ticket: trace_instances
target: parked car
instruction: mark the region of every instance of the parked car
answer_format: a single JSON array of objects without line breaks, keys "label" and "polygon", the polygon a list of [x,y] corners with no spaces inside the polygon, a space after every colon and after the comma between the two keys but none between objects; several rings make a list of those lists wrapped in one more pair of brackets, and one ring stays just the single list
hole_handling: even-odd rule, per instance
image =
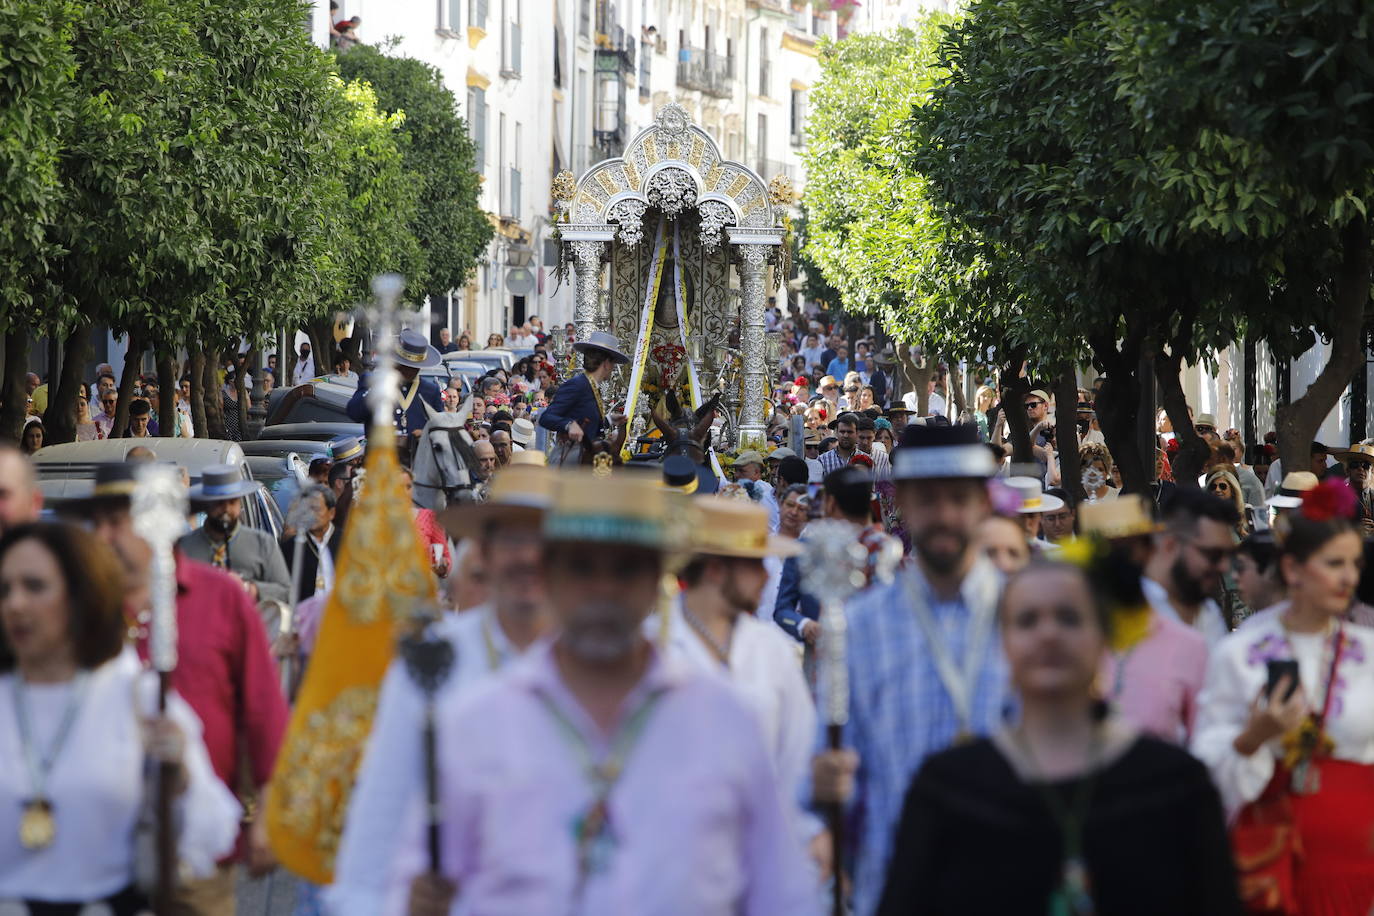
[{"label": "parked car", "polygon": [[289,422],[264,426],[258,436],[258,440],[308,440],[322,445],[335,439],[347,436],[353,436],[366,439],[365,425],[348,420],[320,421]]},{"label": "parked car", "polygon": [[[204,468],[211,465],[229,465],[241,468],[243,479],[255,479],[240,444],[223,440],[155,437],[141,440],[113,439],[68,443],[45,447],[33,455],[33,461],[46,504],[57,509],[66,501],[87,496],[91,491],[97,466],[124,461],[126,453],[137,444],[152,448],[160,461],[172,462],[186,469],[192,485],[199,483]],[[280,537],[283,525],[282,511],[262,486],[244,498],[243,522],[251,527],[266,531],[274,537]]]},{"label": "parked car", "polygon": [[511,351],[501,349],[457,351],[443,356],[444,363],[455,362],[475,363],[481,366],[483,372],[498,368],[509,370],[513,365],[515,360]]},{"label": "parked car", "polygon": [[346,412],[346,407],[356,390],[356,384],[345,380],[333,381],[324,380],[287,388],[275,389],[268,394],[268,412],[264,428],[286,424],[301,424],[314,421],[335,422],[350,422]]},{"label": "parked car", "polygon": [[255,480],[260,481],[284,517],[287,513],[292,502],[307,483],[310,453],[303,455],[294,451],[279,455],[248,455],[245,460]]}]

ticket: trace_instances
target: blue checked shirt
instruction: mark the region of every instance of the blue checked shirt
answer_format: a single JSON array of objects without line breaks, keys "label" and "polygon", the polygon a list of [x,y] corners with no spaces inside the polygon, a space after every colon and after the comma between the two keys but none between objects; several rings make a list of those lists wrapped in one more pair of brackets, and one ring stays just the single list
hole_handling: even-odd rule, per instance
[{"label": "blue checked shirt", "polygon": [[[896,826],[909,784],[926,757],[949,746],[962,729],[954,705],[940,679],[910,601],[906,577],[922,590],[952,658],[961,669],[970,632],[970,608],[976,604],[995,605],[1003,582],[988,560],[980,558],[965,579],[958,599],[940,602],[930,592],[914,563],[907,564],[891,584],[874,586],[858,594],[847,607],[848,639],[847,663],[850,685],[849,721],[845,727],[844,745],[857,751],[860,760],[855,801],[861,813],[853,848],[854,908],[855,916],[869,916],[875,911],[882,892]],[[981,736],[1000,727],[1011,706],[1007,671],[995,622],[988,635],[972,701],[972,731]],[[818,678],[819,748],[826,747],[826,678]]]}]

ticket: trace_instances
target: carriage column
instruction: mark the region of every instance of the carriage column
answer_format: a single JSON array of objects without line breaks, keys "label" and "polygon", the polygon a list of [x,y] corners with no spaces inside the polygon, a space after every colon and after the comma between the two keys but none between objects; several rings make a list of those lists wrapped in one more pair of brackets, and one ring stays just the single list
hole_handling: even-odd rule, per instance
[{"label": "carriage column", "polygon": [[575,273],[575,297],[574,314],[575,332],[578,340],[586,340],[593,330],[610,330],[600,308],[601,290],[602,257],[607,243],[613,239],[615,227],[607,225],[569,224],[561,232],[563,242],[569,246],[573,257]]},{"label": "carriage column", "polygon": [[731,242],[738,246],[739,260],[738,266],[741,288],[741,344],[743,376],[742,406],[740,418],[740,449],[761,448],[765,440],[767,419],[764,415],[764,397],[766,372],[765,355],[765,280],[768,261],[775,246],[781,244],[781,230],[732,229],[730,233]]}]

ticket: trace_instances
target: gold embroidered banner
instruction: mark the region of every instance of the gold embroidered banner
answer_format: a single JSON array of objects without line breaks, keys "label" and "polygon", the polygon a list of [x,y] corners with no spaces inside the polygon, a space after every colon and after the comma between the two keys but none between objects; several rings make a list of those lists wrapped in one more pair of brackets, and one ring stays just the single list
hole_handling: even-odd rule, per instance
[{"label": "gold embroidered banner", "polygon": [[317,884],[329,883],[351,791],[371,727],[380,685],[393,655],[397,632],[418,605],[436,601],[436,585],[425,548],[414,526],[410,500],[403,487],[391,430],[375,429],[369,440],[383,444],[368,450],[364,483],[349,514],[338,561],[335,588],[327,599],[314,648],[278,758],[265,815],[272,848],[283,867]]}]

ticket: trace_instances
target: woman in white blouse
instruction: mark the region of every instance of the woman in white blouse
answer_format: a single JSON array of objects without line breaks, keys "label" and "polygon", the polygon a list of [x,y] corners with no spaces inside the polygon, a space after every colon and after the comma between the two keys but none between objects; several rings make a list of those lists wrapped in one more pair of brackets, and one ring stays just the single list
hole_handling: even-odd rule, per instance
[{"label": "woman in white blouse", "polygon": [[[1291,601],[1255,618],[1217,644],[1202,692],[1193,750],[1210,768],[1231,818],[1243,893],[1253,910],[1298,913],[1308,916],[1366,916],[1374,903],[1374,670],[1374,630],[1345,620],[1360,574],[1364,546],[1346,512],[1354,503],[1344,481],[1321,484],[1275,533],[1281,540],[1280,567]],[[1296,660],[1297,685],[1288,672]]]},{"label": "woman in white blouse", "polygon": [[136,885],[136,855],[136,827],[145,809],[147,761],[180,764],[176,806],[179,864],[197,874],[208,874],[235,841],[240,813],[238,804],[214,774],[200,736],[200,722],[180,697],[169,697],[166,716],[156,716],[156,675],[143,672],[135,653],[124,645],[123,587],[118,560],[86,532],[68,525],[37,523],[10,529],[0,540],[0,913],[28,916],[88,912],[125,916],[141,911],[142,897]]}]

